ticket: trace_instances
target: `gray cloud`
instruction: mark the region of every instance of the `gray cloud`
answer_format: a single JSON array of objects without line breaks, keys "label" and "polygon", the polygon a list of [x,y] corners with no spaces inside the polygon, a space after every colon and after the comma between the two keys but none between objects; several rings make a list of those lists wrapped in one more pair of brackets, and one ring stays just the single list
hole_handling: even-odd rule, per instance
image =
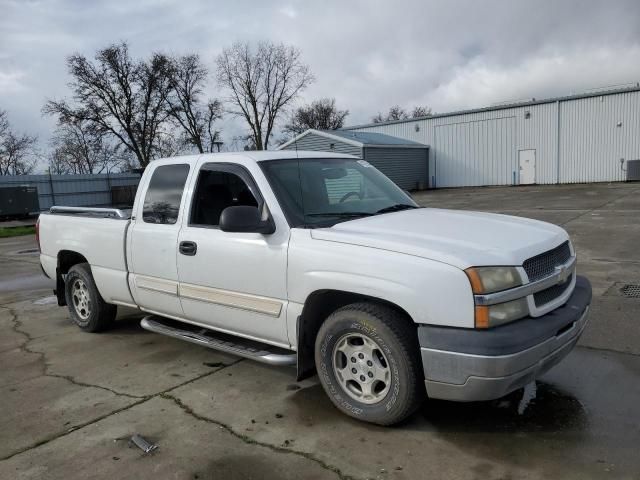
[{"label": "gray cloud", "polygon": [[[133,54],[141,56],[157,50],[177,53],[197,50],[212,68],[213,60],[223,47],[239,40],[272,39],[300,47],[318,79],[301,100],[332,95],[341,107],[350,109],[349,124],[365,122],[378,111],[396,103],[408,107],[424,103],[439,112],[482,106],[505,100],[560,95],[600,86],[640,81],[640,4],[636,1],[462,1],[351,1],[319,2],[283,1],[187,2],[183,0],[111,0],[107,2],[90,2],[79,0],[0,0],[0,107],[10,111],[11,120],[20,128],[37,134],[46,142],[53,122],[39,116],[43,100],[67,94],[65,57],[74,51],[92,55],[96,49],[118,40],[129,40]],[[228,136],[243,129],[240,123],[228,118],[222,126]],[[212,79],[210,93],[220,95]]]}]

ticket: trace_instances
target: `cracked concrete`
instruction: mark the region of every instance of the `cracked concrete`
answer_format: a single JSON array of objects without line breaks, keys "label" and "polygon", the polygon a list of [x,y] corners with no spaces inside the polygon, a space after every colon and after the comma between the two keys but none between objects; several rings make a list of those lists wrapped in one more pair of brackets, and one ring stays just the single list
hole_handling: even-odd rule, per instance
[{"label": "cracked concrete", "polygon": [[[113,414],[63,437],[57,438],[39,447],[35,455],[22,454],[0,463],[0,477],[33,479],[106,478],[121,478],[234,479],[259,478],[268,480],[305,478],[314,479],[339,479],[337,474],[304,457],[285,453],[274,454],[272,449],[244,441],[231,433],[226,429],[191,415],[170,399],[155,396],[149,400]],[[127,440],[133,432],[143,432],[147,439],[158,444],[159,448],[152,455],[142,455],[140,449],[129,447]]]},{"label": "cracked concrete", "polygon": [[[364,425],[336,412],[315,378],[296,383],[294,369],[269,367],[147,332],[138,327],[138,318],[124,311],[113,330],[99,335],[83,333],[69,322],[66,310],[47,302],[53,283],[41,276],[36,255],[15,255],[17,251],[34,247],[32,238],[0,240],[0,420],[0,478],[232,478],[297,478],[388,479],[441,478],[471,479],[524,478],[639,478],[640,460],[636,453],[640,432],[640,327],[637,322],[640,300],[620,297],[614,285],[640,282],[640,255],[636,246],[640,233],[640,185],[584,186],[470,189],[429,192],[417,195],[419,201],[443,207],[470,208],[528,216],[562,224],[572,233],[579,256],[579,269],[593,280],[595,294],[591,322],[576,351],[539,381],[533,395],[517,392],[499,401],[470,404],[430,401],[405,424],[392,429]],[[160,446],[154,455],[146,455],[126,444],[132,433],[139,433]]]}]

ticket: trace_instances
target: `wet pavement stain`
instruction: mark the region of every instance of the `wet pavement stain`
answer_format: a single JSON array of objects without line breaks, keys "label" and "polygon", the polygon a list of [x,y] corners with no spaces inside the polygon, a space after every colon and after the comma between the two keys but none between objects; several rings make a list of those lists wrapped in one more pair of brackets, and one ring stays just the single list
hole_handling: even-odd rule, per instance
[{"label": "wet pavement stain", "polygon": [[570,430],[579,433],[588,425],[588,418],[580,401],[560,389],[545,383],[537,383],[535,389],[535,396],[531,396],[532,387],[519,390],[503,398],[488,402],[463,403],[433,400],[427,402],[420,413],[433,429],[442,433],[505,433],[558,432]]},{"label": "wet pavement stain", "polygon": [[420,413],[405,428],[434,432],[453,444],[489,460],[542,472],[550,477],[563,478],[569,472],[585,478],[597,478],[600,474],[613,473],[612,478],[640,478],[636,463],[637,447],[640,441],[640,384],[638,380],[639,357],[578,348],[532,387],[517,391],[501,399],[489,402],[461,403],[431,400],[426,402]]}]

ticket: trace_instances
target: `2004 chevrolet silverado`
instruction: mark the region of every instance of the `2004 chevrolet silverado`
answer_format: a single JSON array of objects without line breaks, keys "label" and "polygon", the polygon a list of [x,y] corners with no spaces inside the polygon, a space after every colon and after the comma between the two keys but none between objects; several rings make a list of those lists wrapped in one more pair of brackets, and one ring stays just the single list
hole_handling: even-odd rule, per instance
[{"label": "2004 chevrolet silverado", "polygon": [[356,418],[383,425],[397,424],[417,409],[425,397],[465,401],[496,399],[529,383],[567,355],[585,328],[591,296],[589,280],[576,275],[576,254],[565,230],[544,222],[501,215],[418,207],[412,198],[366,161],[335,153],[278,151],[188,156],[151,162],[143,174],[132,210],[55,207],[38,218],[40,261],[46,275],[56,280],[58,305],[67,305],[72,319],[83,331],[96,332],[111,326],[118,306],[135,307],[148,315],[140,323],[145,329],[275,365],[297,365],[298,379],[317,373],[326,392],[338,409]]}]

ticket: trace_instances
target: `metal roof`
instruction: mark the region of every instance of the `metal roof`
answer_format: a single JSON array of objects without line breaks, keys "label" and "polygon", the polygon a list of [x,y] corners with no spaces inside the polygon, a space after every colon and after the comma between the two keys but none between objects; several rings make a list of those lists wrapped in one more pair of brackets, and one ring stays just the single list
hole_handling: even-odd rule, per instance
[{"label": "metal roof", "polygon": [[546,98],[538,100],[534,98],[528,101],[516,101],[512,103],[506,103],[479,108],[455,111],[444,113],[436,113],[431,115],[413,118],[375,123],[369,123],[356,125],[345,127],[339,131],[350,131],[354,129],[359,128],[405,123],[428,119],[475,113],[507,109],[511,108],[567,101],[595,97],[640,91],[640,83],[636,83],[633,87],[622,88],[606,90],[601,90],[572,95]]},{"label": "metal roof", "polygon": [[335,136],[352,140],[362,144],[363,146],[380,145],[412,145],[425,147],[425,145],[418,142],[408,140],[380,133],[372,132],[356,132],[344,130],[337,130],[335,131],[323,131],[326,133]]},{"label": "metal roof", "polygon": [[299,140],[308,134],[313,134],[329,138],[346,143],[362,147],[398,147],[421,148],[427,148],[428,145],[413,141],[376,132],[355,132],[347,130],[334,130],[330,131],[310,129],[295,137],[295,138],[279,146],[278,149],[282,149]]}]

